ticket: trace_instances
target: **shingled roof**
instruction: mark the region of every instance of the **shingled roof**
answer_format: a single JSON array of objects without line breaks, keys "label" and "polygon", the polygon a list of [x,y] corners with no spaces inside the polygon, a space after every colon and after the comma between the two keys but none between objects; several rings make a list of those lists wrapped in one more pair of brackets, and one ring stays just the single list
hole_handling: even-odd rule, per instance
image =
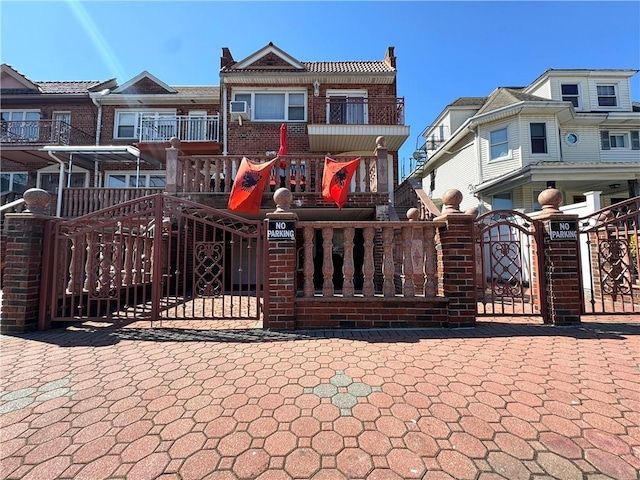
[{"label": "shingled roof", "polygon": [[89,89],[90,89],[104,83],[104,81],[56,81],[34,82],[40,87],[43,94],[79,94],[88,93]]}]

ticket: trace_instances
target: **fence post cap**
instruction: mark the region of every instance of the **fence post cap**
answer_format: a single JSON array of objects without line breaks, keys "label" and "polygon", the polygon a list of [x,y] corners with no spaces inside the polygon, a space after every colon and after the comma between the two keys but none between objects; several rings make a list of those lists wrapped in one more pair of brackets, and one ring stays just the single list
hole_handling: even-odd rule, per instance
[{"label": "fence post cap", "polygon": [[411,208],[407,210],[406,215],[409,221],[415,221],[419,220],[420,213],[418,209],[416,208]]},{"label": "fence post cap", "polygon": [[292,192],[288,188],[281,187],[276,190],[273,195],[274,201],[276,205],[276,213],[286,212],[290,211],[291,204],[293,196]]},{"label": "fence post cap", "polygon": [[26,207],[25,212],[34,213],[32,214],[48,215],[51,198],[50,194],[45,190],[38,188],[30,188],[23,193],[23,197],[25,202]]},{"label": "fence post cap", "polygon": [[561,191],[557,189],[553,188],[547,188],[541,192],[538,196],[538,201],[542,208],[543,212],[560,212],[559,206],[563,203],[563,195]]},{"label": "fence post cap", "polygon": [[181,143],[180,139],[176,137],[171,137],[171,140],[170,138],[169,142],[172,148],[179,148],[179,147]]},{"label": "fence post cap", "polygon": [[449,213],[461,213],[459,206],[462,201],[463,197],[462,193],[456,189],[448,189],[443,193],[442,197],[442,201],[445,207],[442,212],[442,214]]}]

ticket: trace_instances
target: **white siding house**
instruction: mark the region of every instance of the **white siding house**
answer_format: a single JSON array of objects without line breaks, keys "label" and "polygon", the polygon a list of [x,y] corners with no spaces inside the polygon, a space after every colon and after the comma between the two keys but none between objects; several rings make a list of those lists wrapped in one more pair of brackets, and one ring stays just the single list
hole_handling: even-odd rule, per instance
[{"label": "white siding house", "polygon": [[584,192],[602,191],[602,206],[640,194],[640,106],[631,100],[630,79],[638,70],[559,70],[549,69],[527,87],[498,87],[486,97],[461,97],[450,104],[421,134],[425,141],[423,148],[426,159],[410,175],[422,179],[422,187],[437,205],[444,191],[453,188],[460,190],[464,197],[461,208],[515,208],[530,212],[538,209],[537,196],[543,189],[552,186],[561,190],[567,203],[582,201]]}]

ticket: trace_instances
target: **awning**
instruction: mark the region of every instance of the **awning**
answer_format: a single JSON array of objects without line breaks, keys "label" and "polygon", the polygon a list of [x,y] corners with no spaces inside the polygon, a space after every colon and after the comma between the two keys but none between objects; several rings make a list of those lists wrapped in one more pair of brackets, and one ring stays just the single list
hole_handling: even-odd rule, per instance
[{"label": "awning", "polygon": [[72,162],[73,164],[82,166],[86,168],[91,168],[100,163],[132,163],[139,164],[143,162],[157,169],[162,169],[162,163],[151,157],[142,154],[138,148],[128,145],[116,145],[114,146],[46,146],[40,149],[40,151],[47,152],[59,160],[67,163]]}]

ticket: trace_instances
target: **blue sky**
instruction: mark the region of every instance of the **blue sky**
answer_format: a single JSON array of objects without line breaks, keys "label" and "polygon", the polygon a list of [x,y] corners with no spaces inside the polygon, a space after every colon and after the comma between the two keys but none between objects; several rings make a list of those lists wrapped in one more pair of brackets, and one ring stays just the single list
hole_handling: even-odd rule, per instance
[{"label": "blue sky", "polygon": [[[640,2],[474,1],[423,2],[345,1],[302,2],[125,1],[0,1],[1,25],[0,62],[9,64],[34,81],[57,80],[104,80],[114,77],[122,84],[145,69],[170,85],[219,85],[218,71],[222,47],[228,47],[236,60],[242,59],[271,42],[300,61],[381,60],[388,46],[395,47],[398,71],[398,95],[406,98],[406,124],[411,126],[411,135],[399,153],[407,161],[416,147],[418,134],[452,101],[459,96],[485,96],[498,86],[525,86],[549,68],[597,68],[640,69]],[[640,101],[640,72],[632,81],[632,98]]]}]

